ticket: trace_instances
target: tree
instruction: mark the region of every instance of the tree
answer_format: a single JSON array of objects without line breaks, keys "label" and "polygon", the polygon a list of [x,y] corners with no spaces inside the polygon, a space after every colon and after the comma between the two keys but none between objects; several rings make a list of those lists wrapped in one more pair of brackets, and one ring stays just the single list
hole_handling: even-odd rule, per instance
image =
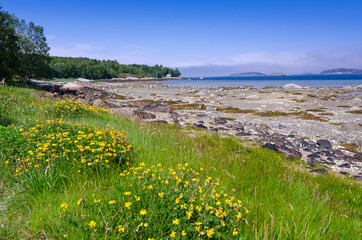
[{"label": "tree", "polygon": [[16,33],[18,37],[18,45],[20,49],[19,54],[19,61],[20,65],[19,74],[22,79],[29,79],[33,77],[41,77],[44,75],[50,60],[49,55],[49,48],[46,42],[46,37],[44,36],[44,32],[43,27],[35,25],[33,22],[27,23],[23,20],[17,19],[15,24],[16,28]]},{"label": "tree", "polygon": [[18,37],[17,36],[14,27],[14,23],[15,19],[11,15],[6,12],[2,11],[0,5],[0,82],[3,81],[8,80],[17,72],[18,68],[18,54],[19,48],[17,44]]}]

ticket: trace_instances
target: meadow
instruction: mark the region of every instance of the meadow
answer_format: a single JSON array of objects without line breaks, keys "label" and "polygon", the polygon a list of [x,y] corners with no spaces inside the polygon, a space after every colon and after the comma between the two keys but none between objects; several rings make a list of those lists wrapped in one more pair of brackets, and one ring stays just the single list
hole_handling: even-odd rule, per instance
[{"label": "meadow", "polygon": [[54,100],[35,96],[30,93],[43,93],[32,85],[19,87],[0,85],[0,239],[7,239],[221,239],[357,239],[361,237],[362,221],[361,183],[350,178],[332,173],[322,175],[309,173],[300,159],[288,160],[281,155],[261,147],[258,143],[242,141],[238,138],[187,127],[134,121],[123,117],[112,115],[106,110],[73,100]]}]

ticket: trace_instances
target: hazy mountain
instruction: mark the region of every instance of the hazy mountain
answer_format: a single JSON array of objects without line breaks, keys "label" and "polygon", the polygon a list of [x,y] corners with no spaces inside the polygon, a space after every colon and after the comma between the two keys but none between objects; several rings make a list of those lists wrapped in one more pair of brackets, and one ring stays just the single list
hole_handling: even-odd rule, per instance
[{"label": "hazy mountain", "polygon": [[331,74],[362,74],[362,70],[358,69],[354,69],[340,68],[336,68],[338,69],[333,69],[322,71],[320,74],[326,75]]},{"label": "hazy mountain", "polygon": [[237,73],[231,74],[228,76],[263,76],[267,75],[259,72],[246,72],[244,73]]}]

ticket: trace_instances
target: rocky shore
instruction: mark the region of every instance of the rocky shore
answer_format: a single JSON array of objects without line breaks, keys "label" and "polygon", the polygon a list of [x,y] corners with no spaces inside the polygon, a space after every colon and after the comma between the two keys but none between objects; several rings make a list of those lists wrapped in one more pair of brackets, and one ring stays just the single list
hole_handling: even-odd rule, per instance
[{"label": "rocky shore", "polygon": [[59,97],[68,98],[75,98],[88,104],[100,106],[108,109],[114,114],[130,117],[138,120],[192,126],[211,131],[234,135],[246,140],[261,142],[265,148],[269,148],[282,154],[289,158],[302,158],[311,172],[322,174],[337,172],[355,179],[362,180],[362,86],[354,87],[347,86],[342,88],[305,88],[292,84],[288,84],[281,88],[269,87],[258,89],[251,87],[201,89],[197,87],[175,87],[165,85],[159,82],[139,81],[128,82],[116,81],[108,82],[80,81],[76,83],[61,83],[51,84],[36,82],[48,92],[44,95],[51,98]]}]

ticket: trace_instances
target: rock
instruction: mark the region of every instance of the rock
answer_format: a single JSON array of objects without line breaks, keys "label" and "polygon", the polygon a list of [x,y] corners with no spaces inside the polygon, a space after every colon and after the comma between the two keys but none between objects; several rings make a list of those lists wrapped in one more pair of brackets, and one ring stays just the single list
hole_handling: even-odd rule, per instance
[{"label": "rock", "polygon": [[344,168],[350,168],[350,164],[349,163],[345,163],[340,165],[337,167]]},{"label": "rock", "polygon": [[243,125],[240,123],[237,123],[233,124],[228,124],[224,126],[226,127],[233,130],[238,131],[243,131],[245,130]]},{"label": "rock", "polygon": [[304,88],[296,84],[290,83],[287,84],[282,87],[285,89],[299,89]]},{"label": "rock", "polygon": [[263,123],[256,123],[254,127],[256,131],[265,135],[269,134],[268,131],[270,128],[269,126]]},{"label": "rock", "polygon": [[346,175],[350,175],[348,173],[343,171],[339,171],[339,173],[346,176]]},{"label": "rock", "polygon": [[195,127],[207,130],[207,127],[203,124],[196,124]]},{"label": "rock", "polygon": [[274,151],[277,152],[278,150],[275,144],[269,143],[267,143],[263,145],[262,148],[269,149]]},{"label": "rock", "polygon": [[137,116],[141,119],[153,119],[157,117],[154,114],[145,112],[141,110],[135,110],[133,111],[132,112],[132,116]]},{"label": "rock", "polygon": [[66,90],[71,91],[81,91],[85,88],[83,86],[75,83],[66,83],[68,84],[64,84],[60,89],[62,91]]},{"label": "rock", "polygon": [[206,106],[205,110],[208,111],[217,111],[218,108],[214,106]]},{"label": "rock", "polygon": [[314,153],[307,155],[307,157],[313,160],[314,159],[320,158],[320,157],[317,153]]},{"label": "rock", "polygon": [[285,146],[286,145],[276,145],[277,149],[278,152],[282,154],[288,159],[297,158],[301,158],[302,156],[302,154],[298,151]]},{"label": "rock", "polygon": [[[50,98],[52,98],[50,99],[54,98],[55,93],[48,92],[44,94],[45,97]],[[59,95],[58,93],[57,95]]]},{"label": "rock", "polygon": [[294,158],[298,158],[302,157],[302,154],[298,151],[285,146],[286,145],[280,145],[269,143],[265,143],[263,147],[264,148],[270,149],[282,154],[283,155],[287,158],[290,159]]},{"label": "rock", "polygon": [[82,82],[93,82],[95,81],[83,78],[78,78],[77,81]]},{"label": "rock", "polygon": [[309,172],[313,173],[326,174],[328,174],[328,171],[326,169],[322,168],[317,168],[319,169],[314,169]]},{"label": "rock", "polygon": [[343,124],[339,126],[339,129],[343,131],[362,131],[362,127],[358,124],[350,123],[346,123],[348,124]]},{"label": "rock", "polygon": [[174,110],[173,109],[167,106],[160,104],[152,103],[152,104],[144,106],[144,108],[143,109],[148,111],[157,112],[170,113]]},{"label": "rock", "polygon": [[227,123],[227,120],[221,117],[217,117],[215,118],[214,119],[214,123],[218,125],[220,124],[224,124]]},{"label": "rock", "polygon": [[253,134],[246,132],[239,132],[234,135],[241,137],[246,136],[250,136]]},{"label": "rock", "polygon": [[250,95],[245,98],[247,100],[259,100],[262,98],[258,95]]},{"label": "rock", "polygon": [[317,141],[317,145],[318,145],[323,148],[327,149],[331,149],[332,148],[332,144],[327,140],[325,139],[321,139]]},{"label": "rock", "polygon": [[362,153],[357,153],[352,157],[354,158],[358,161],[362,162]]},{"label": "rock", "polygon": [[96,106],[104,108],[114,107],[114,104],[111,104],[101,99],[96,99],[93,101],[93,105]]},{"label": "rock", "polygon": [[362,181],[360,180],[362,180],[362,176],[360,175],[355,175],[351,177],[353,179]]}]

